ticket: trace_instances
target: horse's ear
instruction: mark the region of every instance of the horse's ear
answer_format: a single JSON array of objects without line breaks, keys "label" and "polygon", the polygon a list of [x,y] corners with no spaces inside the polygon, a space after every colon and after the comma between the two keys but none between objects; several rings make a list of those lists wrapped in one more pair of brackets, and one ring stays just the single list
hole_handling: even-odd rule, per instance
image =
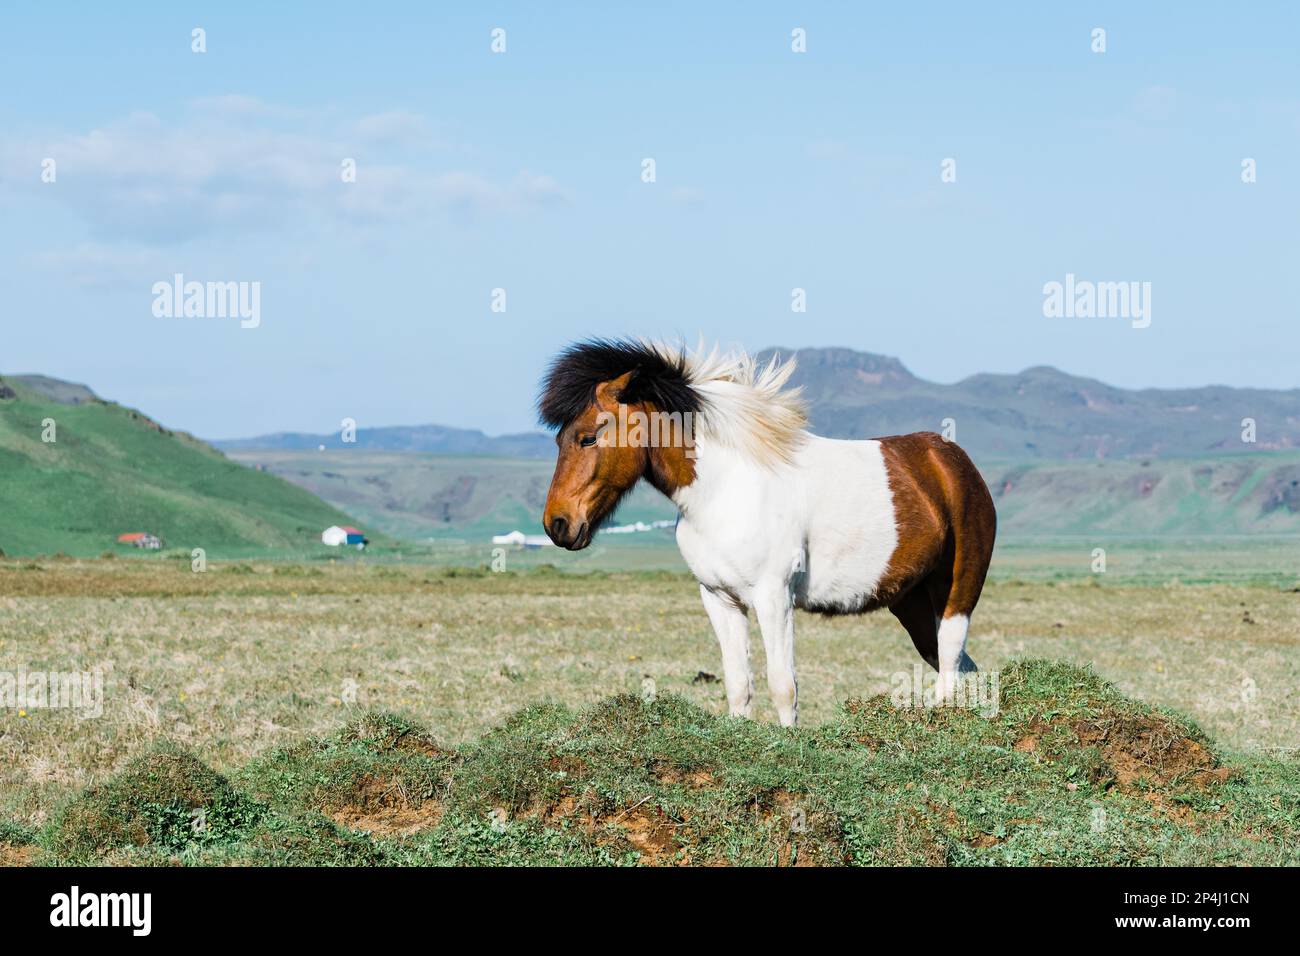
[{"label": "horse's ear", "polygon": [[597,404],[603,407],[609,407],[621,404],[631,404],[637,401],[632,395],[632,385],[637,375],[637,370],[633,369],[616,378],[600,383],[596,389],[596,398]]}]

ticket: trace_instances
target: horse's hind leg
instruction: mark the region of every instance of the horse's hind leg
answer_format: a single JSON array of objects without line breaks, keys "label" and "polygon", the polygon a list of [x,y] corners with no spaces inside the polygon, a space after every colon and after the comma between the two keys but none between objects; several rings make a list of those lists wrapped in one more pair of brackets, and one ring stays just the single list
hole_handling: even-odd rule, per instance
[{"label": "horse's hind leg", "polygon": [[976,665],[965,651],[965,643],[969,625],[970,610],[962,611],[953,605],[955,557],[955,549],[951,546],[945,550],[940,566],[925,579],[922,586],[929,594],[931,606],[937,609],[934,613],[936,669],[941,673],[937,688],[940,698],[946,700],[951,698],[957,674],[977,671]]},{"label": "horse's hind leg", "polygon": [[937,572],[930,577],[931,587],[947,593],[931,593],[935,606],[943,608],[937,631],[937,647],[939,678],[938,692],[941,700],[949,700],[953,697],[958,674],[977,670],[975,662],[964,652],[970,617],[979,599],[992,555],[996,518],[992,499],[974,467],[962,456],[974,478],[966,486],[969,490],[955,516],[953,545],[950,552],[952,561],[950,574]]},{"label": "horse's hind leg", "polygon": [[914,587],[889,608],[909,634],[919,654],[932,668],[939,669],[937,634],[938,616],[935,612],[930,593],[924,582]]}]

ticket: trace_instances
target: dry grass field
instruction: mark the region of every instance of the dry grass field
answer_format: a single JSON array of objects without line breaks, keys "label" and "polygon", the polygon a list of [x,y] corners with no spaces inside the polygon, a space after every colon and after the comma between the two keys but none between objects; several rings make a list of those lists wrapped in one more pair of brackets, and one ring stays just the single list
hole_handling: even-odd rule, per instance
[{"label": "dry grass field", "polygon": [[[116,770],[165,736],[222,772],[292,741],[328,734],[364,712],[392,712],[426,727],[442,744],[466,743],[527,705],[548,701],[581,708],[619,693],[639,694],[649,677],[660,694],[677,694],[715,714],[725,711],[715,644],[692,580],[666,571],[569,576],[544,569],[511,573],[384,565],[215,564],[202,574],[180,561],[0,561],[0,671],[103,671],[103,716],[86,718],[68,709],[0,709],[0,816],[39,827],[61,800]],[[983,670],[999,669],[1015,658],[1048,658],[1087,664],[1132,698],[1187,714],[1221,745],[1237,753],[1285,750],[1300,740],[1300,591],[1238,584],[1124,586],[1086,577],[1071,581],[991,581],[973,621],[971,652]],[[801,723],[808,728],[835,718],[845,700],[889,691],[893,673],[911,670],[917,659],[904,632],[887,612],[866,617],[829,619],[801,614],[798,622]],[[762,649],[755,630],[756,716],[773,720],[763,684]]]}]

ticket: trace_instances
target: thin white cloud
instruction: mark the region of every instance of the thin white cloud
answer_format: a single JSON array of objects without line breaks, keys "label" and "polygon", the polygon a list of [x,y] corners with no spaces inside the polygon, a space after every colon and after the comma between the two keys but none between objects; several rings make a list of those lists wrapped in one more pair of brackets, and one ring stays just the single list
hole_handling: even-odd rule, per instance
[{"label": "thin white cloud", "polygon": [[221,115],[229,117],[299,117],[310,115],[305,111],[270,104],[256,97],[240,94],[224,94],[215,96],[195,98],[189,102],[191,109],[197,112]]},{"label": "thin white cloud", "polygon": [[362,117],[355,125],[355,133],[361,139],[369,143],[402,145],[415,143],[428,142],[432,137],[432,127],[425,117],[405,111],[391,111]]},{"label": "thin white cloud", "polygon": [[30,265],[59,277],[76,286],[93,289],[123,287],[141,287],[154,281],[169,269],[169,264],[156,250],[138,247],[109,246],[91,243],[83,243],[69,249],[40,252],[33,255],[27,260]]},{"label": "thin white cloud", "polygon": [[[316,218],[369,221],[415,221],[446,211],[461,217],[517,213],[567,199],[566,191],[548,176],[522,171],[503,180],[475,170],[436,168],[433,164],[377,160],[385,143],[435,143],[429,122],[412,113],[378,113],[345,126],[342,132],[321,131],[292,111],[282,112],[253,98],[232,95],[197,101],[180,121],[166,122],[151,114],[135,114],[85,133],[0,145],[0,180],[7,191],[43,190],[83,219],[97,242],[167,243],[211,235],[267,231]],[[57,162],[57,183],[40,184],[41,161],[47,157]],[[343,161],[356,161],[355,183],[343,181]]]},{"label": "thin white cloud", "polygon": [[[1125,101],[1111,104],[1112,113],[1080,120],[1080,126],[1085,129],[1105,131],[1122,136],[1134,136],[1161,132],[1180,112],[1187,113],[1187,104],[1180,106],[1180,98],[1177,89],[1164,85],[1152,85],[1140,89]],[[1203,108],[1203,104],[1190,104],[1193,109]]]}]

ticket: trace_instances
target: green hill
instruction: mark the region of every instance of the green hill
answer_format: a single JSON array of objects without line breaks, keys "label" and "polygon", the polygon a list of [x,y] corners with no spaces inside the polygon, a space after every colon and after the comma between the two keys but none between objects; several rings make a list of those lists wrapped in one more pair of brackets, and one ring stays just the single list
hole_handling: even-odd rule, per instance
[{"label": "green hill", "polygon": [[1171,459],[982,463],[980,468],[993,493],[998,512],[1000,531],[1036,535],[1059,534],[1156,535],[1295,534],[1300,531],[1300,454],[1292,450],[1230,456]]},{"label": "green hill", "polygon": [[[85,556],[120,547],[115,538],[124,532],[149,532],[162,538],[166,547],[203,548],[211,555],[233,555],[274,550],[299,552],[319,546],[319,532],[328,525],[349,522],[347,516],[304,490],[267,473],[239,465],[190,435],[165,429],[139,412],[96,398],[88,389],[49,379],[11,376],[0,381],[0,549],[12,556],[60,552]],[[47,420],[54,421],[54,442],[43,441]]]}]

